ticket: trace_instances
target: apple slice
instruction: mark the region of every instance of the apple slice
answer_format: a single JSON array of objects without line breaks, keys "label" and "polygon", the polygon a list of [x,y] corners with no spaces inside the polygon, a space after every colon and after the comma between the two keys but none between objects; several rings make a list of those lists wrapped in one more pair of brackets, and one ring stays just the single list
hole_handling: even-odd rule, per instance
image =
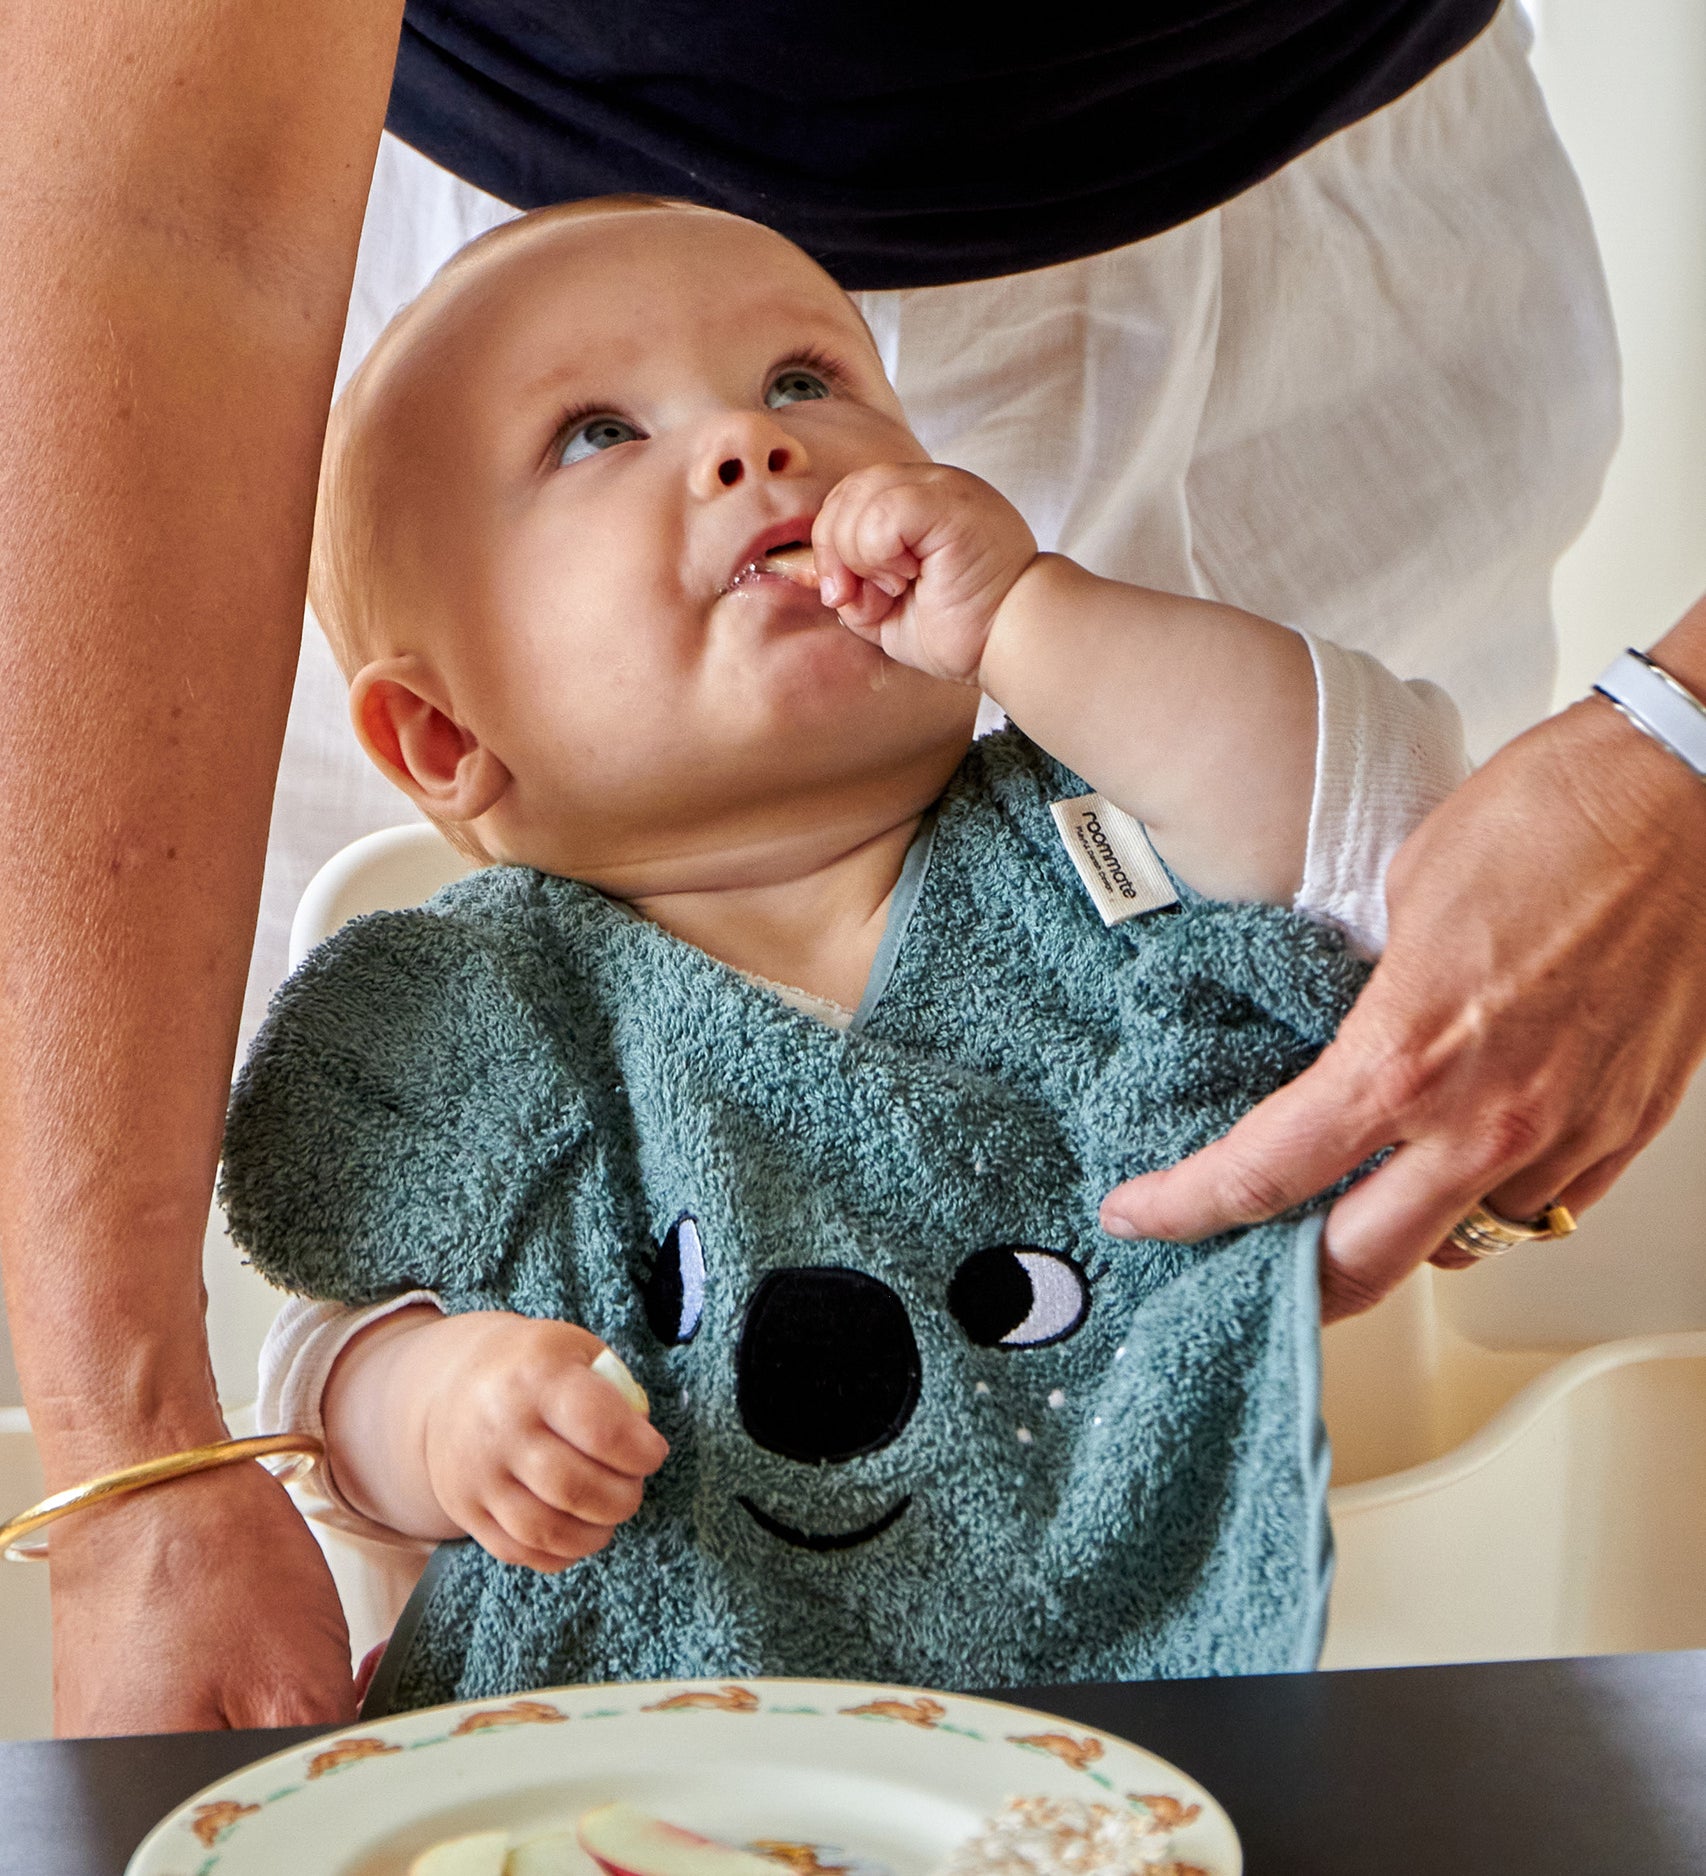
[{"label": "apple slice", "polygon": [[573,1828],[533,1836],[524,1840],[511,1850],[503,1876],[591,1876],[591,1864]]},{"label": "apple slice", "polygon": [[579,1818],[579,1843],[609,1876],[780,1876],[776,1861],[741,1851],[654,1818],[630,1804],[618,1802],[586,1812]]},{"label": "apple slice", "polygon": [[797,585],[815,590],[819,584],[813,548],[809,543],[788,546],[763,555],[762,564],[766,571],[779,575]]},{"label": "apple slice", "polygon": [[505,1866],[510,1840],[508,1831],[498,1830],[478,1832],[442,1841],[419,1855],[409,1864],[409,1876],[505,1876]]},{"label": "apple slice", "polygon": [[618,1355],[607,1345],[590,1365],[590,1370],[617,1390],[628,1405],[641,1414],[649,1417],[649,1400],[644,1390]]}]

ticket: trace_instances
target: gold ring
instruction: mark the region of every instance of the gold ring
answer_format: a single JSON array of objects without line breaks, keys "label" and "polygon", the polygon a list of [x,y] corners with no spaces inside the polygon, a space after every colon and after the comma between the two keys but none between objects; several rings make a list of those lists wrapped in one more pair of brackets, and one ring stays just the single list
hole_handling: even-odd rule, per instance
[{"label": "gold ring", "polygon": [[1451,1244],[1478,1259],[1502,1255],[1518,1243],[1565,1238],[1576,1230],[1577,1222],[1570,1210],[1560,1202],[1553,1201],[1534,1220],[1524,1221],[1509,1219],[1485,1204],[1477,1204],[1449,1233]]}]

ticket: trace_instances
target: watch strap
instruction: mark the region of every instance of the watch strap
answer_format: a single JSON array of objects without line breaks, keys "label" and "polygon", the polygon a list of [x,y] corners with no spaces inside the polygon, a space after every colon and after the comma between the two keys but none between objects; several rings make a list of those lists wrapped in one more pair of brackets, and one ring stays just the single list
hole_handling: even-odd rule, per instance
[{"label": "watch strap", "polygon": [[1640,652],[1630,649],[1619,656],[1595,682],[1593,689],[1608,700],[1638,728],[1684,762],[1697,776],[1706,781],[1706,704]]}]

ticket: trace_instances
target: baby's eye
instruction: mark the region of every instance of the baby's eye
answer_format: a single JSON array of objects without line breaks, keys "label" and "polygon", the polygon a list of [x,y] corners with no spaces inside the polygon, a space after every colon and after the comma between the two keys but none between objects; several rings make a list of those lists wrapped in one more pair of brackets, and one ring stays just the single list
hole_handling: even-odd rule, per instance
[{"label": "baby's eye", "polygon": [[640,438],[642,433],[624,418],[606,412],[575,423],[563,433],[557,458],[559,465],[565,465],[582,460],[596,453]]},{"label": "baby's eye", "polygon": [[820,375],[803,367],[789,367],[782,371],[772,382],[765,396],[766,405],[771,408],[779,408],[793,403],[827,398],[830,394],[829,386]]},{"label": "baby's eye", "polygon": [[1033,1348],[1064,1340],[1080,1327],[1089,1313],[1090,1293],[1085,1275],[1073,1261],[1060,1253],[1025,1245],[991,1247],[974,1252],[961,1262],[947,1288],[948,1307],[972,1343],[986,1347]]}]

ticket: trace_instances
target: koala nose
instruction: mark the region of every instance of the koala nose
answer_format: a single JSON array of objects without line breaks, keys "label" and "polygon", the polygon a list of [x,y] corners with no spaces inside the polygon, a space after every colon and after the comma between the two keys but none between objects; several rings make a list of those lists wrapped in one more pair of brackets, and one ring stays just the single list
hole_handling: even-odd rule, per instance
[{"label": "koala nose", "polygon": [[901,1433],[917,1405],[922,1365],[905,1307],[894,1291],[878,1280],[852,1269],[830,1267],[774,1271],[760,1282],[747,1309],[736,1355],[738,1409],[747,1432],[757,1444],[788,1458],[809,1463],[839,1462],[882,1449]]}]

